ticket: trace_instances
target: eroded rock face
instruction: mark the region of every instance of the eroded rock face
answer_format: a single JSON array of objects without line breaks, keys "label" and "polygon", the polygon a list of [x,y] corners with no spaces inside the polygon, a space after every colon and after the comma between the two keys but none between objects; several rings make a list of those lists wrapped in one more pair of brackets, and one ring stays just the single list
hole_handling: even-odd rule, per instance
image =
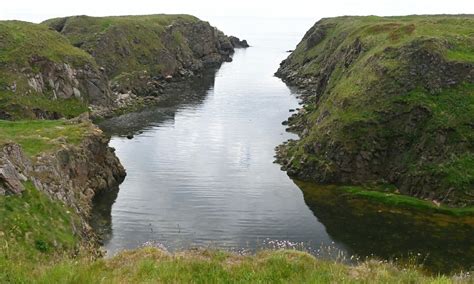
[{"label": "eroded rock face", "polygon": [[8,144],[3,146],[3,148],[0,153],[0,195],[14,195],[23,193],[24,188],[23,184],[27,179],[25,175],[31,170],[31,165],[30,160],[26,158],[21,149],[19,145],[15,144]]},{"label": "eroded rock face", "polygon": [[81,16],[50,20],[45,23],[70,39],[72,43],[90,54],[102,68],[110,79],[114,98],[119,98],[123,105],[123,98],[127,93],[131,99],[135,96],[142,97],[158,97],[167,92],[168,82],[186,81],[191,77],[200,76],[206,69],[219,67],[222,63],[232,61],[232,55],[236,47],[248,47],[247,42],[234,37],[229,37],[219,30],[208,23],[193,17],[159,15],[133,16],[116,17],[108,19],[109,25],[107,29],[98,31],[85,25],[95,24],[99,27],[104,18]]},{"label": "eroded rock face", "polygon": [[52,90],[53,95],[53,99],[67,99],[74,98],[79,99],[91,104],[104,106],[111,105],[113,102],[110,89],[108,85],[108,79],[106,75],[97,68],[87,64],[74,67],[67,63],[57,63],[41,57],[36,56],[30,59],[30,66],[34,69],[40,70],[37,74],[30,71],[25,71],[27,78],[28,86],[37,93],[42,93],[46,94]]},{"label": "eroded rock face", "polygon": [[[300,141],[291,141],[277,148],[277,158],[289,175],[305,180],[327,183],[364,185],[375,183],[396,185],[402,193],[421,198],[458,206],[468,206],[474,204],[474,194],[473,180],[466,177],[472,169],[471,161],[474,150],[472,120],[472,87],[474,83],[474,64],[468,60],[448,58],[447,53],[473,41],[472,37],[456,37],[458,29],[446,23],[457,21],[455,17],[433,16],[431,20],[437,25],[451,31],[453,37],[415,36],[414,31],[425,23],[422,18],[413,18],[407,23],[381,18],[375,23],[364,17],[345,17],[322,20],[309,30],[295,51],[281,65],[277,73],[284,81],[300,88],[305,107],[288,120],[289,129],[299,134]],[[474,30],[474,23],[470,17],[466,17],[466,28]],[[373,37],[379,36],[378,40],[372,41]]]},{"label": "eroded rock face", "polygon": [[5,145],[0,153],[0,195],[7,195],[21,194],[24,189],[23,182],[30,180],[37,189],[45,193],[53,199],[62,202],[76,211],[83,220],[81,233],[87,236],[93,235],[88,224],[92,206],[92,199],[99,192],[109,190],[116,190],[126,175],[125,170],[116,156],[113,149],[108,146],[109,138],[105,137],[99,129],[95,128],[93,132],[83,140],[81,144],[76,146],[64,143],[61,149],[51,153],[44,153],[32,160],[25,156],[19,145],[15,144]]},{"label": "eroded rock face", "polygon": [[37,188],[55,199],[59,200],[72,207],[83,216],[87,216],[90,212],[92,199],[97,192],[116,188],[123,180],[125,176],[125,171],[113,151],[108,145],[109,139],[104,136],[97,128],[95,133],[85,138],[81,145],[77,146],[64,145],[64,147],[52,154],[43,154],[35,159],[32,169],[32,174],[34,183]]}]

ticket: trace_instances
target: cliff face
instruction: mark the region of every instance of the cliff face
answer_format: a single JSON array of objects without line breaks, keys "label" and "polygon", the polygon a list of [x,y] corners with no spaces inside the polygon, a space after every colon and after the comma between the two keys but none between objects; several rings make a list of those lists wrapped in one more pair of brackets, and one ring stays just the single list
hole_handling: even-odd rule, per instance
[{"label": "cliff face", "polygon": [[37,118],[43,119],[48,118],[73,117],[87,110],[87,105],[92,104],[107,106],[113,104],[111,94],[106,75],[101,71],[93,58],[85,52],[72,46],[67,39],[55,32],[50,30],[45,26],[16,21],[0,22],[0,119]]},{"label": "cliff face", "polygon": [[93,56],[99,65],[103,67],[107,75],[111,78],[113,90],[117,96],[124,97],[122,94],[142,96],[158,96],[166,91],[167,83],[171,81],[179,81],[198,74],[206,68],[219,66],[222,62],[231,61],[231,55],[234,51],[234,45],[241,42],[237,39],[231,40],[220,31],[213,27],[208,23],[187,15],[152,15],[148,16],[133,16],[105,17],[101,18],[82,16],[63,18],[48,20],[44,24],[48,25],[68,38],[72,44],[84,50]]},{"label": "cliff face", "polygon": [[405,194],[461,206],[474,204],[474,17],[470,16],[414,16],[385,18],[373,17],[345,17],[321,20],[309,30],[295,51],[283,62],[277,73],[285,82],[301,88],[306,105],[300,112],[289,119],[290,129],[300,134],[300,140],[288,143],[278,148],[278,160],[290,175],[303,179],[326,183],[351,184],[394,184]]},{"label": "cliff face", "polygon": [[99,192],[107,190],[118,190],[118,186],[123,180],[125,176],[125,171],[114,153],[113,149],[108,146],[109,139],[104,136],[100,130],[88,122],[81,122],[89,125],[87,132],[77,145],[66,142],[64,138],[58,138],[59,142],[53,150],[43,152],[35,157],[29,157],[19,144],[13,143],[4,144],[0,152],[0,195],[20,195],[25,189],[24,183],[29,181],[39,190],[43,192],[52,199],[61,202],[70,208],[74,209],[81,218],[83,228],[77,233],[87,236],[92,234],[88,223],[91,211],[93,197]]},{"label": "cliff face", "polygon": [[98,18],[82,16],[53,19],[39,25],[16,21],[8,21],[0,22],[0,119],[46,119],[71,118],[88,111],[94,114],[110,114],[117,109],[140,103],[150,103],[137,97],[158,98],[174,86],[170,82],[186,82],[189,77],[198,75],[207,68],[216,67],[226,61],[230,61],[235,47],[244,47],[238,38],[228,37],[208,23],[188,15],[152,15],[150,16],[131,16]]}]

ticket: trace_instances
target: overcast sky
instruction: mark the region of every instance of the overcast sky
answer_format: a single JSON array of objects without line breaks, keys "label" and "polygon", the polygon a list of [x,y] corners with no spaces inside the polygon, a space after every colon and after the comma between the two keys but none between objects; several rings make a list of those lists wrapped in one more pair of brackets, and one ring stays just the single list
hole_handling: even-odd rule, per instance
[{"label": "overcast sky", "polygon": [[461,13],[474,14],[474,0],[340,0],[244,0],[236,1],[194,0],[115,0],[111,1],[95,0],[76,0],[72,1],[44,0],[3,0],[0,6],[0,20],[17,19],[35,22],[39,22],[48,18],[73,15],[88,15],[95,16],[170,13],[183,13],[192,14],[204,19],[219,16],[253,16],[276,17],[294,17],[317,18],[344,15],[396,15],[419,14],[436,14],[443,13],[448,14]]}]

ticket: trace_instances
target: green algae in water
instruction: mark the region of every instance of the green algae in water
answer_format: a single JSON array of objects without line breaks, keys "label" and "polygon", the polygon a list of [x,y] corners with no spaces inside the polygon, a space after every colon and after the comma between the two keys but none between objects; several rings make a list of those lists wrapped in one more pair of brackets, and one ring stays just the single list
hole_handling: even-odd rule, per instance
[{"label": "green algae in water", "polygon": [[435,273],[449,273],[469,270],[474,267],[474,217],[471,213],[457,216],[441,211],[426,210],[426,208],[391,205],[348,191],[348,188],[332,185],[317,185],[305,182],[294,181],[303,192],[305,202],[320,222],[324,224],[329,235],[337,242],[343,243],[347,248],[349,253],[361,257],[372,257],[391,260],[399,262],[410,262],[414,260],[426,270]]}]

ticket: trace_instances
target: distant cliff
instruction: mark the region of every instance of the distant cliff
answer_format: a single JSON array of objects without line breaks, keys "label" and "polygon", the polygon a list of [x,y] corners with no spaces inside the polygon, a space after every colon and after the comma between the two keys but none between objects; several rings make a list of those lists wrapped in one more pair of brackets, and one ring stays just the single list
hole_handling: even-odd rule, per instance
[{"label": "distant cliff", "polygon": [[206,68],[218,67],[221,63],[232,60],[231,56],[234,52],[234,47],[248,47],[247,43],[234,37],[228,37],[208,23],[188,15],[150,15],[148,16],[135,16],[105,17],[101,18],[82,16],[71,17],[48,20],[44,24],[48,25],[67,37],[73,45],[82,49],[92,55],[111,80],[111,87],[121,106],[127,105],[130,99],[133,103],[135,97],[153,97],[158,98],[170,89],[177,87],[169,82],[181,82],[190,77],[198,75]]},{"label": "distant cliff", "polygon": [[102,72],[92,56],[81,50],[71,45],[67,39],[45,26],[16,21],[0,22],[0,119],[53,119],[63,117],[74,117],[86,111],[89,104],[105,106],[112,105],[113,101],[108,83],[107,76]]},{"label": "distant cliff", "polygon": [[293,53],[282,63],[277,75],[290,85],[296,85],[302,90],[305,106],[300,112],[289,119],[290,129],[300,134],[300,140],[287,143],[278,148],[278,160],[292,177],[324,183],[349,184],[394,184],[401,193],[449,204],[461,206],[474,205],[474,16],[410,16],[406,17],[345,17],[322,19],[308,31]]},{"label": "distant cliff", "polygon": [[228,37],[208,23],[187,15],[152,15],[97,18],[82,16],[52,19],[38,25],[19,21],[8,21],[0,22],[0,119],[55,119],[63,117],[71,118],[89,110],[94,114],[110,114],[114,110],[139,103],[144,105],[143,97],[158,98],[170,88],[176,88],[171,82],[185,82],[186,78],[198,75],[207,68],[219,66],[222,62],[230,61],[234,48],[248,46],[246,42],[234,37]]}]

